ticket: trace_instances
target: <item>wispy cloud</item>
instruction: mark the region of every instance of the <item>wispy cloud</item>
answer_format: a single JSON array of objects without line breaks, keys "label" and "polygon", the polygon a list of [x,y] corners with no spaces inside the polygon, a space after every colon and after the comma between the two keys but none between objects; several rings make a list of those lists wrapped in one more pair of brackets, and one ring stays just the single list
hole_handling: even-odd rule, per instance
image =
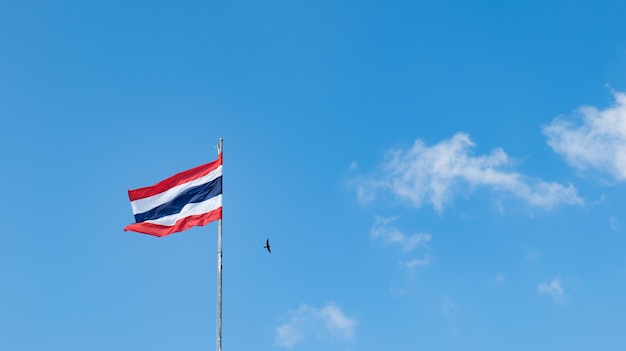
[{"label": "wispy cloud", "polygon": [[401,261],[400,264],[405,267],[410,269],[413,268],[420,266],[426,266],[430,264],[431,262],[431,257],[427,255],[423,257],[425,258],[419,259],[413,259],[406,261]]},{"label": "wispy cloud", "polygon": [[620,232],[619,224],[619,220],[614,216],[610,216],[612,217],[609,217],[609,223],[612,230],[616,232]]},{"label": "wispy cloud", "polygon": [[559,277],[554,277],[550,282],[544,282],[539,284],[537,290],[540,295],[547,295],[552,297],[554,301],[558,304],[563,304],[565,301],[565,292],[561,284],[561,281]]},{"label": "wispy cloud", "polygon": [[547,137],[547,142],[556,152],[564,157],[567,163],[579,171],[596,170],[608,174],[616,180],[621,181],[626,180],[626,94],[621,92],[614,92],[614,103],[604,110],[591,106],[580,107],[573,116],[557,118],[543,128],[543,132]]},{"label": "wispy cloud", "polygon": [[276,342],[280,347],[290,348],[307,338],[333,339],[346,340],[353,338],[356,326],[356,320],[345,315],[341,309],[332,302],[328,302],[327,304],[319,308],[311,307],[307,305],[301,305],[299,309],[289,312],[289,321],[276,329]]},{"label": "wispy cloud", "polygon": [[450,316],[456,308],[457,307],[455,302],[450,299],[449,297],[445,296],[442,301],[440,306],[442,313],[446,316]]},{"label": "wispy cloud", "polygon": [[526,260],[531,261],[536,261],[538,260],[540,256],[540,252],[539,251],[535,249],[529,248],[526,252],[524,256]]},{"label": "wispy cloud", "polygon": [[486,155],[474,156],[470,152],[475,145],[466,133],[458,133],[450,139],[444,140],[432,146],[425,145],[423,141],[417,139],[411,148],[392,151],[376,173],[368,176],[362,176],[356,180],[357,195],[362,202],[372,201],[378,193],[386,191],[418,208],[427,203],[431,204],[439,213],[448,202],[452,200],[456,192],[463,190],[471,190],[477,187],[486,187],[498,193],[508,194],[523,200],[536,207],[549,208],[561,203],[570,204],[581,204],[585,201],[578,196],[575,186],[544,181],[526,176],[511,170],[513,162],[502,149],[498,148]]},{"label": "wispy cloud", "polygon": [[505,284],[507,279],[505,274],[499,273],[492,278],[492,283],[496,285],[503,285]]},{"label": "wispy cloud", "polygon": [[350,170],[354,171],[358,169],[358,163],[356,161],[352,161],[349,167]]},{"label": "wispy cloud", "polygon": [[389,224],[398,219],[398,217],[386,218],[376,216],[375,221],[370,234],[372,239],[378,239],[382,240],[386,243],[399,245],[403,251],[407,252],[412,250],[427,243],[431,240],[431,235],[426,233],[407,234],[394,226]]}]

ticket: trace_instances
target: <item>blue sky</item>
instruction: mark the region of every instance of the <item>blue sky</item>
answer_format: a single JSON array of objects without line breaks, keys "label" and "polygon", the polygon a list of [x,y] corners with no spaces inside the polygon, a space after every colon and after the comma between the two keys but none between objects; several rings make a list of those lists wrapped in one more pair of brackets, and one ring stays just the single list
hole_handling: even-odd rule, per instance
[{"label": "blue sky", "polygon": [[[215,159],[218,137],[224,137],[224,350],[623,350],[626,346],[626,215],[626,37],[623,1],[395,1],[239,1],[4,1],[0,3],[0,180],[4,186],[0,204],[0,350],[206,350],[215,348],[216,223],[163,238],[122,231],[133,219],[126,192]],[[266,236],[272,241],[272,255],[262,249]]]}]

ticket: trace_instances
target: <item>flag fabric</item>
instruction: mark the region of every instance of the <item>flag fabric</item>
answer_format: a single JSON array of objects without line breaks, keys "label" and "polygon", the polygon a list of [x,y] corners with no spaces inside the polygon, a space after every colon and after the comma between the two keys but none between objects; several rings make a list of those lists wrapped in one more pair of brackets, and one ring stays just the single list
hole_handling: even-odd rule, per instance
[{"label": "flag fabric", "polygon": [[174,233],[183,231],[195,226],[203,226],[211,222],[222,218],[222,153],[220,152],[217,160],[179,173],[154,185],[128,191],[135,222],[125,227],[123,231],[132,231],[161,237]]}]

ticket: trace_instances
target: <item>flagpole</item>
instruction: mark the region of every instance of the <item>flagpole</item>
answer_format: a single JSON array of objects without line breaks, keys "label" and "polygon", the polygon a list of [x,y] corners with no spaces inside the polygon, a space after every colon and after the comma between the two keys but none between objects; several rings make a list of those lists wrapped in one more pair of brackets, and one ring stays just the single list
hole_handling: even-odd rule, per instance
[{"label": "flagpole", "polygon": [[[217,318],[216,347],[216,351],[221,351],[222,347],[222,279],[222,220],[221,217],[218,221],[218,237],[217,268]],[[223,151],[223,139],[220,136],[218,146],[218,157]]]}]

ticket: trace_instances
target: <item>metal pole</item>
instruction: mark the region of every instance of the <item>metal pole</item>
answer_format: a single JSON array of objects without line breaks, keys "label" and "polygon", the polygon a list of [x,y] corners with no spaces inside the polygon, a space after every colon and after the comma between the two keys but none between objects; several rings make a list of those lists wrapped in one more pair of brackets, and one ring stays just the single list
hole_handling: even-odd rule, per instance
[{"label": "metal pole", "polygon": [[[217,323],[216,350],[221,351],[222,347],[222,290],[222,219],[218,219],[218,231],[217,274]],[[218,145],[218,155],[222,153],[223,147],[223,138],[220,138]]]}]

